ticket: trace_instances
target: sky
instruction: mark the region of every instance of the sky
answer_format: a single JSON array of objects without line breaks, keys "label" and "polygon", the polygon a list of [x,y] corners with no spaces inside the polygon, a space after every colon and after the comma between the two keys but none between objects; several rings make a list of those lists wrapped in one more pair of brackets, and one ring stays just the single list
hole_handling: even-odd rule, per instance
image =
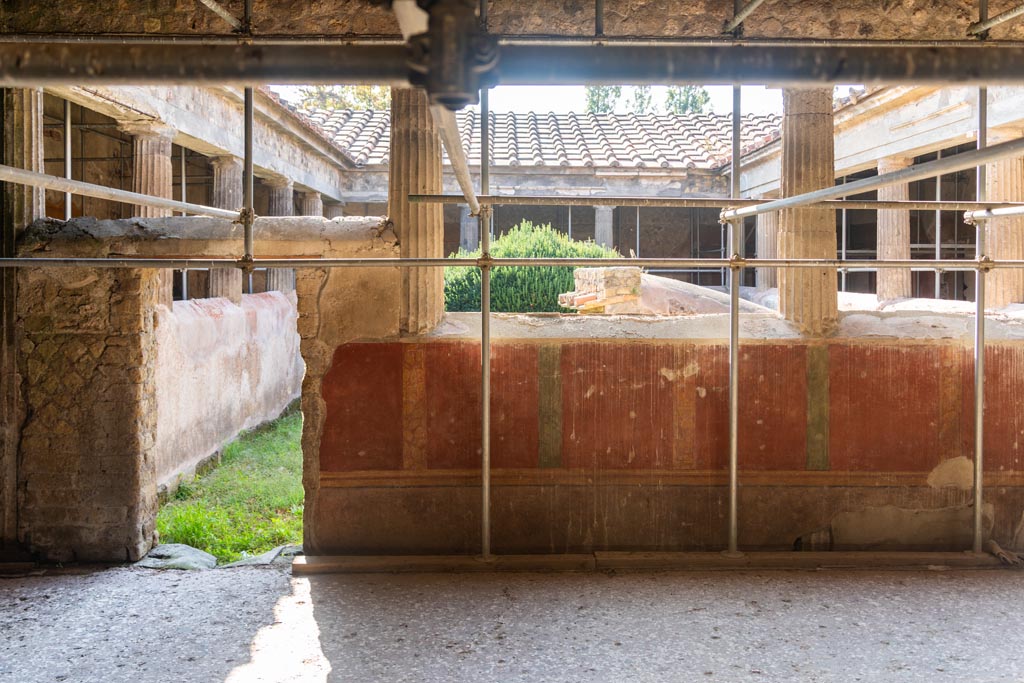
[{"label": "sky", "polygon": [[[585,88],[581,86],[500,86],[491,90],[490,101],[491,111],[525,113],[532,111],[538,113],[566,113],[573,111],[580,113],[585,112]],[[744,86],[742,90],[743,112],[751,114],[782,113],[781,90],[766,88],[762,86]],[[732,86],[708,86],[711,112],[723,114],[731,112],[732,104]],[[300,86],[271,86],[285,99],[293,102],[297,99]],[[652,100],[656,106],[662,104],[665,98],[665,87],[653,86]],[[629,88],[625,87],[617,110],[627,112],[630,98]]]}]

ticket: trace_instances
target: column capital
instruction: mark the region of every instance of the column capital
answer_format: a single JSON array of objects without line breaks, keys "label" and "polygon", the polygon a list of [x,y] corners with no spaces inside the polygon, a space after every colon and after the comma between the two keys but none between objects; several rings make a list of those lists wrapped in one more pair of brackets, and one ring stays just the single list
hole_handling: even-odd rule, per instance
[{"label": "column capital", "polygon": [[898,156],[882,157],[878,160],[877,167],[879,174],[896,171],[913,165],[914,161],[912,157]]},{"label": "column capital", "polygon": [[243,161],[241,158],[231,155],[221,155],[210,158],[210,162],[213,167],[217,169],[226,169],[241,168],[243,165]]},{"label": "column capital", "polygon": [[285,189],[292,190],[294,186],[294,181],[284,176],[275,175],[261,178],[261,182],[268,187],[277,190],[283,190]]},{"label": "column capital", "polygon": [[137,121],[119,121],[117,125],[119,131],[130,135],[137,138],[150,138],[157,139],[161,138],[165,139],[172,140],[177,132],[175,128],[162,122],[153,120],[139,120]]}]

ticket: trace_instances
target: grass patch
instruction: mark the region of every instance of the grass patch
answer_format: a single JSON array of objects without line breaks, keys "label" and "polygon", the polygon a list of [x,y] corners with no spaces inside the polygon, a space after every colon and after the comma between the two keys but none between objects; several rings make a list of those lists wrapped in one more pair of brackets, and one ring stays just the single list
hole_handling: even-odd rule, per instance
[{"label": "grass patch", "polygon": [[205,475],[181,484],[170,502],[161,509],[157,518],[157,527],[162,543],[184,543],[211,553],[222,563],[261,553],[280,545],[301,543],[304,494],[301,478],[302,472],[301,434],[302,414],[295,411],[271,423],[243,434],[225,448],[220,465]]}]

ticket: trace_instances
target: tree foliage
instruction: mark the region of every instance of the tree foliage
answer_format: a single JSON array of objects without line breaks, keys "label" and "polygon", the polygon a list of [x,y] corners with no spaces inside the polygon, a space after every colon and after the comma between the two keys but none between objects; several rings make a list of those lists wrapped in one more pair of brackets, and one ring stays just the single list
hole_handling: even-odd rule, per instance
[{"label": "tree foliage", "polygon": [[645,86],[637,86],[632,89],[632,98],[630,107],[633,112],[637,114],[649,113],[654,111],[651,92],[651,86],[647,85]]},{"label": "tree foliage", "polygon": [[[491,294],[491,308],[497,312],[559,312],[564,310],[558,304],[558,295],[574,289],[574,268],[565,266],[537,267],[497,267],[492,271]],[[590,242],[575,241],[548,225],[535,225],[525,220],[494,241],[491,246],[491,255],[498,258],[546,257],[551,258],[615,258],[620,256],[616,251]],[[445,267],[445,302],[447,311],[480,311],[480,270],[475,267]],[[480,249],[470,252],[461,249],[453,257],[471,258],[480,256]]]},{"label": "tree foliage", "polygon": [[369,85],[337,86],[320,85],[304,87],[300,89],[299,107],[306,110],[328,109],[383,110],[390,110],[390,90],[389,86]]},{"label": "tree foliage", "polygon": [[586,113],[612,113],[615,109],[622,92],[621,86],[586,86]]},{"label": "tree foliage", "polygon": [[701,114],[705,112],[710,102],[710,96],[704,87],[692,85],[684,85],[682,86],[669,86],[666,93],[665,106],[667,112],[679,115],[688,113]]}]

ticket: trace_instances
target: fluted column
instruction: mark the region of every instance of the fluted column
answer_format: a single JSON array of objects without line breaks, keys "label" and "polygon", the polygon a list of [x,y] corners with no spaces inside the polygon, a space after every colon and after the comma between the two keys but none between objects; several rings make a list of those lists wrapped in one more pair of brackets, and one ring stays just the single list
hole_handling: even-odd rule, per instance
[{"label": "fluted column", "polygon": [[[1002,159],[986,166],[986,178],[987,201],[1024,202],[1024,157]],[[986,241],[986,254],[994,259],[1024,259],[1024,217],[1003,217],[984,222]],[[992,269],[986,277],[986,307],[997,308],[1013,303],[1024,302],[1024,273],[1019,269]],[[1001,131],[990,131],[988,141],[990,145],[1004,142],[1021,137],[1020,131],[1007,132]]]},{"label": "fluted column", "polygon": [[480,245],[479,222],[477,218],[472,215],[469,205],[460,205],[460,247],[470,251],[477,249]]},{"label": "fluted column", "polygon": [[[15,324],[17,284],[16,269],[0,269],[0,551],[16,546],[18,538],[18,491],[19,469],[18,446],[21,433],[23,387],[17,373],[18,335]],[[5,89],[2,94],[4,142],[2,163],[37,172],[43,172],[43,93],[41,89]],[[0,224],[3,228],[0,256],[15,257],[14,245],[18,234],[32,221],[45,216],[45,195],[42,189],[5,182],[1,191],[5,193]]]},{"label": "fluted column", "polygon": [[[282,178],[265,181],[269,191],[268,216],[293,216],[295,208],[293,184],[290,180]],[[291,269],[267,268],[266,291],[292,292],[295,288],[295,272]]]},{"label": "fluted column", "polygon": [[[834,186],[834,142],[832,88],[788,89],[783,91],[782,173],[781,184],[783,198]],[[821,335],[830,332],[837,325],[837,278],[833,269],[784,268],[779,271],[780,312],[809,335]],[[836,258],[835,211],[825,208],[798,208],[780,211],[778,231],[778,253],[780,258]]]},{"label": "fluted column", "polygon": [[[879,259],[911,259],[910,214],[909,210],[879,210],[877,225],[877,253]],[[909,298],[912,294],[910,269],[880,268],[876,275],[878,301],[884,301],[899,298]],[[904,183],[879,188],[878,193],[878,201],[909,201],[909,185]],[[891,157],[879,160],[878,167],[879,175],[900,170],[913,164],[913,158]]]},{"label": "fluted column", "polygon": [[608,247],[612,247],[614,242],[613,217],[614,207],[610,206],[595,206],[595,242],[600,245]]},{"label": "fluted column", "polygon": [[304,216],[324,217],[324,204],[319,192],[312,191],[299,193],[299,215]]},{"label": "fluted column", "polygon": [[[439,258],[443,256],[443,214],[441,204],[409,203],[408,194],[442,194],[441,141],[428,107],[426,96],[422,90],[407,88],[391,88],[391,130],[388,213],[400,242],[400,256],[405,257]],[[402,277],[403,287],[401,302],[400,323],[403,333],[418,334],[427,332],[439,323],[444,311],[443,272],[441,268],[404,268]]]},{"label": "fluted column", "polygon": [[[3,132],[6,142],[4,164],[40,173],[44,172],[43,135],[43,93],[41,89],[7,89],[3,101],[5,128]],[[45,217],[45,193],[44,189],[7,182],[4,187],[8,204],[7,215],[14,229],[11,238],[36,219]]]},{"label": "fluted column", "polygon": [[328,204],[324,204],[324,216],[330,219],[344,217],[345,203],[330,203]]},{"label": "fluted column", "polygon": [[[174,129],[162,123],[146,121],[144,122],[122,122],[119,126],[120,130],[132,136],[133,142],[132,188],[134,192],[165,198],[173,198],[173,179],[171,154]],[[160,272],[158,283],[158,303],[171,307],[173,302],[173,270],[165,269]],[[171,210],[141,205],[136,205],[132,211],[136,217],[160,217],[173,215]]]},{"label": "fluted column", "polygon": [[[756,217],[756,253],[758,259],[768,259],[777,258],[778,252],[777,242],[778,236],[778,213],[772,211],[771,213],[761,214]],[[761,267],[756,269],[756,284],[758,289],[763,290],[778,287],[777,269]]]},{"label": "fluted column", "polygon": [[[210,163],[213,169],[212,206],[233,210],[241,208],[243,204],[243,163],[241,159],[228,155],[213,158]],[[209,274],[208,296],[212,298],[217,297],[226,298],[240,305],[243,289],[243,276],[241,270],[234,268],[229,269],[210,269]]]},{"label": "fluted column", "polygon": [[233,156],[227,155],[213,158],[211,164],[213,171],[212,196],[212,205],[219,208],[230,209],[240,209],[243,204],[243,160]]}]

